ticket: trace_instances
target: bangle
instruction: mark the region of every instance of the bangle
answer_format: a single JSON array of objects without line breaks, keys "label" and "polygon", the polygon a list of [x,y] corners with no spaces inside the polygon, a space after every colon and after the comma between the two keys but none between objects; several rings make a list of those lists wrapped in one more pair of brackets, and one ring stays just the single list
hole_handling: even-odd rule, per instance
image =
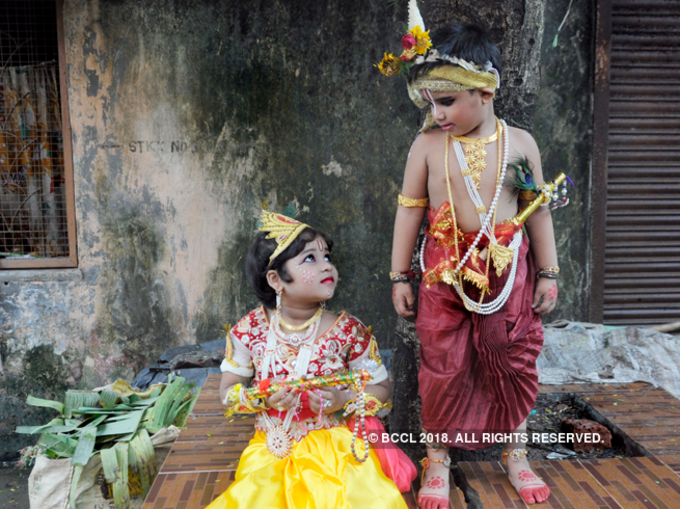
[{"label": "bangle", "polygon": [[557,279],[560,271],[559,266],[551,266],[540,269],[537,274],[539,278]]},{"label": "bangle", "polygon": [[341,416],[346,417],[350,415],[356,411],[356,404],[354,399],[351,399],[347,401],[347,402],[343,407],[343,412]]},{"label": "bangle", "polygon": [[393,271],[389,272],[390,279],[394,282],[402,282],[409,281],[415,278],[415,272],[410,269],[406,271]]}]

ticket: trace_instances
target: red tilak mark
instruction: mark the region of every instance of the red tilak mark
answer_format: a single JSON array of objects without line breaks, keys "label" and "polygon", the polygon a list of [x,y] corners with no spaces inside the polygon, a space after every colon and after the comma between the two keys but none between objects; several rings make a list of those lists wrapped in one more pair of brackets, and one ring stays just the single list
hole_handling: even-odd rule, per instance
[{"label": "red tilak mark", "polygon": [[557,285],[554,284],[548,291],[548,297],[552,300],[553,300],[557,299],[558,293]]},{"label": "red tilak mark", "polygon": [[396,287],[393,287],[392,292],[392,298],[393,302],[395,301],[396,297]]}]

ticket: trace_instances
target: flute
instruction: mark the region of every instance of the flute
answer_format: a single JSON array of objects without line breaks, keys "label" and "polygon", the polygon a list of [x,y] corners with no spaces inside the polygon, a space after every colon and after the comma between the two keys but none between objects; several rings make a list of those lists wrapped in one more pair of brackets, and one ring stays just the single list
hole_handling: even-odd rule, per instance
[{"label": "flute", "polygon": [[[511,220],[514,224],[519,225],[523,224],[542,204],[549,204],[552,200],[555,204],[555,208],[560,208],[566,206],[570,200],[566,196],[566,181],[570,179],[564,173],[560,173],[551,183],[544,183],[537,192],[537,196],[530,204]],[[563,197],[561,201],[558,201],[555,194],[559,185],[564,182]]]}]

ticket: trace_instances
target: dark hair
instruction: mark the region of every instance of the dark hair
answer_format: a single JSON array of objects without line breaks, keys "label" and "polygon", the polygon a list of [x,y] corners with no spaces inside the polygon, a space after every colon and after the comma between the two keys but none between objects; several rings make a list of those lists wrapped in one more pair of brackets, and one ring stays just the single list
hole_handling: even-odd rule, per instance
[{"label": "dark hair", "polygon": [[293,280],[284,267],[285,262],[301,253],[304,249],[307,243],[314,241],[320,235],[327,243],[329,250],[332,250],[333,242],[327,235],[307,226],[291,244],[270,263],[269,259],[277,247],[276,240],[266,238],[267,232],[259,232],[256,236],[246,258],[246,276],[258,299],[269,309],[274,309],[276,305],[276,293],[267,280],[267,272],[275,269],[283,281],[289,283]]},{"label": "dark hair", "polygon": [[[500,51],[494,43],[486,29],[474,24],[453,23],[443,26],[432,32],[431,39],[434,47],[442,55],[461,58],[472,63],[483,66],[489,61],[500,74],[502,70],[502,65]],[[447,65],[447,61],[443,61],[412,65],[409,81],[413,80],[421,73],[443,65]]]}]

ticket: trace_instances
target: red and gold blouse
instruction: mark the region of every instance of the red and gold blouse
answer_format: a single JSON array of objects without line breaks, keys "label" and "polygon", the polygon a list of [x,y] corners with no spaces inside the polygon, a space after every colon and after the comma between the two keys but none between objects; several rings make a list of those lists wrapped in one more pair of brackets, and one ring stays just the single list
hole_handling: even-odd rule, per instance
[{"label": "red and gold blouse", "polygon": [[[373,378],[369,384],[377,384],[387,379],[388,375],[380,356],[377,344],[370,330],[355,317],[343,311],[328,330],[314,340],[307,372],[308,378],[331,374],[338,371],[365,369],[371,371]],[[265,309],[261,306],[244,316],[231,330],[227,338],[225,357],[220,369],[245,377],[253,377],[252,384],[260,382],[262,365],[266,347],[269,323]],[[271,364],[276,378],[287,379],[297,378],[294,369],[300,349],[282,341],[278,341],[276,347],[276,361]],[[295,422],[290,434],[298,440],[311,429],[330,428],[344,423],[331,414],[325,414],[320,424],[313,418]],[[265,429],[258,419],[257,429]]]}]

